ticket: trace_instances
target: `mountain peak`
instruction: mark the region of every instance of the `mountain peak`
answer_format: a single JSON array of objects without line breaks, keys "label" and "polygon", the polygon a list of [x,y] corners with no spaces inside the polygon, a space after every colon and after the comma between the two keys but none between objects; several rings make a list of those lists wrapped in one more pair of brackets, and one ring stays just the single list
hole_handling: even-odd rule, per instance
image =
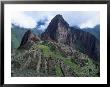
[{"label": "mountain peak", "polygon": [[40,41],[40,38],[36,35],[30,30],[29,30],[26,32],[25,33],[23,37],[21,42],[20,47],[24,47],[29,44],[33,42]]},{"label": "mountain peak", "polygon": [[58,14],[55,16],[62,17],[62,15]]},{"label": "mountain peak", "polygon": [[42,39],[46,39],[45,40],[49,39],[59,42],[66,43],[67,38],[67,34],[69,31],[69,25],[64,19],[62,15],[58,14],[51,20],[51,21],[48,26],[46,30],[42,35]]},{"label": "mountain peak", "polygon": [[58,14],[53,18],[63,19],[63,16],[59,14]]},{"label": "mountain peak", "polygon": [[54,23],[54,21],[57,26],[59,22],[60,23],[66,26],[67,27],[69,27],[69,25],[65,20],[62,15],[58,14],[52,19],[52,21],[50,22]]},{"label": "mountain peak", "polygon": [[26,34],[30,35],[32,33],[31,30],[29,30],[24,34]]}]

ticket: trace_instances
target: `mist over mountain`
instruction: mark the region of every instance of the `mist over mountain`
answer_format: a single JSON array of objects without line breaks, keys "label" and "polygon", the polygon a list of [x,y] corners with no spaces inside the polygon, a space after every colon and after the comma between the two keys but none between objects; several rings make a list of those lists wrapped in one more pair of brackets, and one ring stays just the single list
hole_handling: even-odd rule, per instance
[{"label": "mist over mountain", "polygon": [[16,26],[12,27],[12,39],[16,35],[20,38],[18,39],[17,37],[13,39],[12,40],[12,46],[15,41],[20,43],[18,47],[15,49],[12,48],[12,58],[11,62],[12,62],[11,70],[11,75],[15,77],[27,76],[30,77],[34,76],[49,77],[66,77],[70,76],[75,77],[95,77],[100,76],[100,42],[96,37],[96,36],[84,30],[80,29],[77,27],[71,27],[64,19],[62,15],[58,14],[51,20],[51,21],[48,26],[45,30],[44,32],[40,31],[36,29],[20,29],[22,28]]},{"label": "mist over mountain", "polygon": [[[20,27],[14,24],[12,24],[11,31],[11,35],[12,39],[11,37],[12,41],[11,39],[12,49],[14,48],[18,48],[19,47],[24,34],[25,34],[26,31],[30,30],[36,34],[36,35],[40,36],[43,31],[41,30],[39,30],[36,28],[31,29],[27,28]],[[15,40],[16,40],[16,41],[15,42]]]},{"label": "mist over mountain", "polygon": [[93,28],[85,28],[81,30],[83,30],[90,33],[95,36],[99,41],[100,39],[100,25],[97,25]]}]

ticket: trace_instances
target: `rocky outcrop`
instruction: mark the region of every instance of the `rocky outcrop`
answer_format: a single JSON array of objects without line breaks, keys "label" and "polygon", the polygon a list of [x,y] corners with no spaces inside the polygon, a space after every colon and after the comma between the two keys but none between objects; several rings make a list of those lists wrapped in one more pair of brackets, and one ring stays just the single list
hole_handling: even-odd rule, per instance
[{"label": "rocky outcrop", "polygon": [[69,24],[63,19],[62,15],[58,15],[60,14],[57,15],[53,18],[49,24],[49,25],[46,30],[41,36],[42,39],[45,40],[53,40],[57,42],[66,43],[67,41],[69,30]]},{"label": "rocky outcrop", "polygon": [[88,55],[95,60],[97,61],[101,60],[99,59],[100,57],[100,41],[95,38],[96,37],[91,34],[87,32],[85,32],[79,29],[76,29],[72,27],[71,30],[71,36],[72,34],[70,41],[72,44],[70,44],[73,48],[77,49],[82,52]]},{"label": "rocky outcrop", "polygon": [[77,50],[78,50],[88,55],[95,60],[98,61],[100,60],[100,44],[99,40],[96,39],[95,36],[94,36],[91,34],[80,29],[76,29],[75,27],[70,27],[68,23],[63,19],[62,15],[59,15],[59,14],[55,16],[51,21],[49,25],[45,31],[41,36],[42,40],[51,40],[56,42],[65,44],[70,46]]},{"label": "rocky outcrop", "polygon": [[20,46],[20,48],[28,48],[28,46],[35,42],[41,41],[40,40],[40,38],[36,35],[34,33],[33,34],[31,30],[29,30],[26,32],[25,33],[22,39]]}]

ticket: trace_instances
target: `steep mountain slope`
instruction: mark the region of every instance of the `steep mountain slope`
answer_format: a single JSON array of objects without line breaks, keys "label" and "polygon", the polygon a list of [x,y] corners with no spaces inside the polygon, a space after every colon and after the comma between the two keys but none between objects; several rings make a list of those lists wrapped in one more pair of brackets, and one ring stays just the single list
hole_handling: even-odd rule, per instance
[{"label": "steep mountain slope", "polygon": [[92,58],[97,61],[99,61],[100,55],[100,44],[98,40],[91,34],[87,32],[82,31],[84,30],[73,28],[75,27],[70,27],[68,23],[63,19],[62,15],[56,15],[51,21],[45,32],[44,33],[43,32],[41,36],[42,40],[50,40],[60,43],[66,44],[73,47],[73,48],[82,52],[88,55]]},{"label": "steep mountain slope", "polygon": [[[11,34],[14,34],[14,36],[11,36],[12,41],[14,37],[15,39],[16,37],[16,39],[18,42],[17,46],[16,44],[16,41],[15,41],[11,43],[16,45],[14,48],[18,48],[20,45],[22,38],[24,34],[27,30],[27,29],[22,28],[13,24],[12,25],[11,30]],[[13,47],[11,48],[13,49]],[[14,43],[14,42],[15,42],[15,43]]]},{"label": "steep mountain slope", "polygon": [[88,28],[84,29],[86,28],[82,29],[83,30],[92,34],[99,40],[100,40],[100,25],[97,25],[93,28]]},{"label": "steep mountain slope", "polygon": [[77,49],[82,52],[88,55],[93,59],[96,61],[100,61],[100,44],[99,40],[96,39],[95,36],[94,36],[91,34],[87,32],[85,32],[80,29],[76,29],[72,27],[71,28],[71,33],[72,37],[70,39],[72,40],[69,42],[72,42],[71,46],[76,49]]},{"label": "steep mountain slope", "polygon": [[21,48],[28,49],[30,45],[34,43],[35,42],[40,41],[40,38],[36,35],[34,33],[33,34],[31,30],[29,30],[26,32],[25,33],[23,37],[19,48]]},{"label": "steep mountain slope", "polygon": [[45,31],[41,36],[42,39],[45,40],[49,40],[47,39],[51,40],[55,40],[53,41],[64,43],[64,44],[67,43],[68,35],[69,31],[68,27],[69,29],[69,24],[63,19],[62,15],[59,15],[59,14],[55,16],[51,21],[49,25]]},{"label": "steep mountain slope", "polygon": [[20,42],[18,40],[14,32],[12,30],[11,33],[11,49],[13,49],[17,47],[19,47]]},{"label": "steep mountain slope", "polygon": [[[12,37],[12,44],[14,44],[14,46],[12,46],[12,50],[13,48],[18,48],[20,46],[21,40],[22,40],[23,36],[25,34],[26,31],[30,30],[30,29],[25,29],[25,28],[20,27],[13,24],[12,24],[12,27],[11,27],[11,33],[12,33],[12,36],[11,37]],[[34,29],[31,29],[32,32],[37,35],[40,36],[40,35],[43,32],[42,30],[39,30],[35,28]],[[16,41],[14,41],[15,40],[15,37],[18,43],[16,43]],[[13,41],[14,41],[14,42]],[[14,43],[15,42],[15,43]]]}]

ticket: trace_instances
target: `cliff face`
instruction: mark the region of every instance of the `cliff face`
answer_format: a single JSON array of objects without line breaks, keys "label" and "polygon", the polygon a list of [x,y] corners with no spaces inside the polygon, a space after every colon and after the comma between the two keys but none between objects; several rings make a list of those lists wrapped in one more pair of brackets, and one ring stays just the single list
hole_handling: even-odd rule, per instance
[{"label": "cliff face", "polygon": [[67,39],[69,31],[69,24],[63,19],[62,15],[56,15],[51,21],[49,25],[46,30],[41,36],[43,40],[53,40],[57,42],[66,43],[67,41]]},{"label": "cliff face", "polygon": [[73,47],[75,49],[79,50],[84,53],[88,55],[92,58],[97,61],[99,61],[100,55],[100,45],[99,40],[97,40],[94,36],[87,32],[82,31],[84,30],[73,28],[75,27],[70,27],[68,23],[65,21],[61,15],[56,15],[52,20],[44,33],[43,32],[41,36],[42,40],[52,40],[57,42],[60,43],[66,44]]},{"label": "cliff face", "polygon": [[20,46],[20,48],[28,48],[29,44],[39,41],[40,41],[40,38],[38,36],[31,32],[31,30],[29,30],[26,32],[25,33],[22,39]]},{"label": "cliff face", "polygon": [[99,40],[96,39],[95,36],[94,36],[91,34],[87,32],[85,32],[81,30],[73,28],[71,28],[71,33],[72,37],[71,35],[71,41],[69,41],[73,43],[71,44],[70,44],[73,48],[78,49],[82,52],[88,55],[96,61],[99,61],[100,59],[99,60],[100,56],[100,44]]}]

